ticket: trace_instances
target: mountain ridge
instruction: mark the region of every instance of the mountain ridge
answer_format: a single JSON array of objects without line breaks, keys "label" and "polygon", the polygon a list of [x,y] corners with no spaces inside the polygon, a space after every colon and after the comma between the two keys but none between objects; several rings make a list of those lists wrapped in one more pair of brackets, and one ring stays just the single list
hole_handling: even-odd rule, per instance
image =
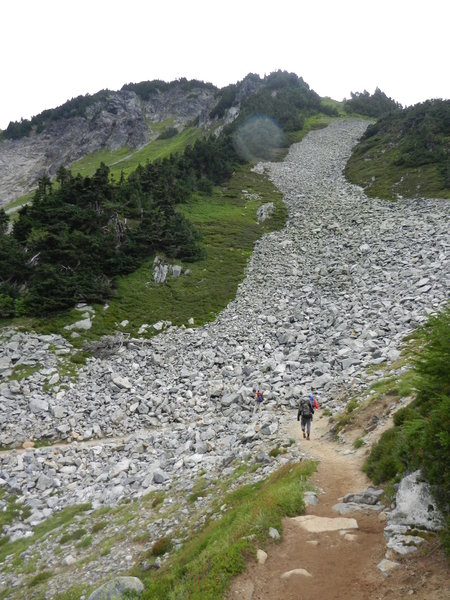
[{"label": "mountain ridge", "polygon": [[135,149],[143,146],[156,136],[152,129],[152,124],[173,117],[175,125],[183,127],[190,121],[197,119],[202,120],[203,116],[214,104],[214,95],[206,93],[200,97],[187,99],[184,94],[163,93],[153,100],[144,101],[135,92],[124,90],[111,92],[104,103],[97,102],[86,109],[86,117],[78,116],[55,120],[42,132],[33,132],[28,136],[13,140],[3,140],[0,146],[0,186],[2,190],[0,205],[4,205],[32,190],[36,185],[39,178],[46,174],[52,177],[60,166],[68,166],[91,152],[106,148],[114,151],[125,146]]}]

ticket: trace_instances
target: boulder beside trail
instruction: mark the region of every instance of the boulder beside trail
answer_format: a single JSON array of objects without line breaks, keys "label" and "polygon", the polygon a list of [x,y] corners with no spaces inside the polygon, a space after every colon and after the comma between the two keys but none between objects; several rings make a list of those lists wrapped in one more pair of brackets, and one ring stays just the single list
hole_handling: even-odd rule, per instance
[{"label": "boulder beside trail", "polygon": [[129,592],[133,592],[139,594],[144,590],[144,586],[140,579],[133,577],[124,576],[122,577],[118,577],[109,581],[89,595],[88,600],[121,600],[127,597]]}]

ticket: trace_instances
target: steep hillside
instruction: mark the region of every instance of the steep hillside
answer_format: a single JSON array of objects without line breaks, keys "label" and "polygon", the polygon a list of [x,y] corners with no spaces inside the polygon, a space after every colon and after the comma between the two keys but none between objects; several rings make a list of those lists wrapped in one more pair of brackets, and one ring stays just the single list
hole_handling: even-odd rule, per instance
[{"label": "steep hillside", "polygon": [[215,103],[216,88],[194,81],[187,92],[183,81],[161,87],[154,86],[153,93],[143,98],[134,91],[123,89],[117,92],[108,91],[92,96],[87,103],[84,97],[70,101],[58,109],[49,110],[33,118],[29,125],[11,124],[3,134],[4,139],[0,145],[0,207],[34,188],[42,174],[53,176],[61,165],[67,166],[87,155],[99,150],[116,152],[124,147],[128,155],[161,135],[161,127],[157,126],[170,118],[172,126],[182,129],[190,122],[205,119]]},{"label": "steep hillside", "polygon": [[391,199],[402,197],[425,197],[450,198],[450,100],[430,100],[402,110],[395,110],[381,118],[367,129],[360,142],[355,148],[346,168],[346,174],[351,181],[362,186],[370,197],[379,197]]},{"label": "steep hillside", "polygon": [[[287,150],[290,135],[300,136],[306,117],[327,120],[334,109],[321,105],[321,98],[297,75],[279,71],[262,79],[251,74],[232,89],[231,106],[223,106],[224,118],[205,108],[209,102],[220,104],[229,92],[215,92],[212,85],[182,80],[171,84],[153,81],[129,85],[118,94],[137,108],[134,117],[126,118],[126,105],[121,112],[108,92],[99,93],[94,102],[81,101],[42,114],[32,125],[32,131],[27,127],[8,128],[15,138],[4,143],[17,146],[38,139],[52,140],[52,134],[92,115],[90,136],[72,139],[65,147],[70,153],[85,150],[84,142],[103,146],[73,164],[74,173],[60,165],[54,179],[45,172],[38,180],[38,187],[31,201],[19,210],[12,228],[4,212],[0,229],[0,317],[47,316],[74,307],[78,302],[101,303],[114,296],[118,287],[117,278],[133,273],[161,252],[166,258],[193,262],[206,257],[208,269],[212,263],[206,223],[217,218],[217,209],[211,198],[221,198],[222,218],[220,224],[222,245],[235,200],[241,206],[239,223],[232,217],[236,233],[244,225],[252,229],[247,240],[236,234],[232,246],[247,257],[247,241],[257,239],[262,233],[256,211],[263,202],[263,196],[245,189],[219,194],[216,186],[233,187],[230,178],[238,173],[238,182],[246,180],[241,165],[263,158],[276,158]],[[119,144],[139,132],[144,136],[142,108],[153,119],[152,126],[159,137],[134,151]],[[185,217],[196,216],[186,207],[198,202],[204,215],[199,227],[204,243]],[[277,204],[273,190],[270,199],[269,228],[277,228],[284,212]],[[213,304],[221,308],[230,299],[234,283],[226,290],[214,283],[223,293]],[[236,281],[227,263],[222,265],[217,278],[226,281]],[[122,138],[110,118],[113,113],[120,116]],[[101,141],[98,135],[112,129],[115,134]],[[148,288],[142,303],[148,308],[150,292]],[[247,214],[248,199],[258,200]],[[200,320],[212,318],[209,310]],[[228,254],[228,247],[222,247],[222,255]],[[108,127],[97,127],[107,121]],[[142,307],[134,308],[142,315]]]},{"label": "steep hillside", "polygon": [[61,165],[78,167],[84,175],[92,175],[103,160],[108,166],[114,166],[119,177],[122,168],[128,173],[139,164],[166,156],[175,151],[183,151],[184,147],[206,133],[219,133],[225,125],[232,123],[240,114],[248,118],[258,111],[275,120],[285,132],[301,129],[305,112],[336,112],[326,106],[322,106],[320,98],[303,80],[295,74],[278,71],[263,78],[250,74],[241,81],[220,90],[213,85],[195,80],[189,81],[183,78],[169,83],[159,80],[125,84],[120,91],[103,90],[93,95],[79,96],[56,108],[47,110],[29,120],[11,123],[2,134],[0,145],[0,207],[7,205],[36,187],[38,180],[43,174],[53,177]]}]

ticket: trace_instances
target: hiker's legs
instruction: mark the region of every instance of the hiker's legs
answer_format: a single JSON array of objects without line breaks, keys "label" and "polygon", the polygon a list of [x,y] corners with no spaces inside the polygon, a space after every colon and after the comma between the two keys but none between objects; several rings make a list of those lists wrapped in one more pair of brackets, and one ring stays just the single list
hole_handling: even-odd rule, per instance
[{"label": "hiker's legs", "polygon": [[306,427],[307,437],[309,440],[311,428],[311,418],[307,418],[306,421]]},{"label": "hiker's legs", "polygon": [[303,416],[301,416],[301,428],[303,433],[303,437],[306,437],[305,428],[307,424],[308,419],[307,419]]}]

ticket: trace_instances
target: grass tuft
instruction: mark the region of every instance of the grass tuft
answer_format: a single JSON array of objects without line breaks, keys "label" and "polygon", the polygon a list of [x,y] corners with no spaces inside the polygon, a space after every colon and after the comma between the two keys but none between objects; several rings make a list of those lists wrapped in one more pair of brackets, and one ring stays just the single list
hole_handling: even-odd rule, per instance
[{"label": "grass tuft", "polygon": [[151,578],[146,566],[136,567],[133,574],[144,579],[146,588],[142,595],[143,599],[189,598],[191,600],[215,600],[223,596],[232,578],[244,569],[246,559],[253,556],[259,543],[267,542],[269,528],[274,527],[281,531],[282,517],[299,515],[304,509],[303,494],[304,486],[302,482],[314,472],[315,464],[311,462],[285,465],[265,480],[241,487],[227,494],[223,500],[228,510],[218,519],[207,521],[202,529],[190,537],[184,546],[175,551],[171,555],[158,571],[151,570]]}]

